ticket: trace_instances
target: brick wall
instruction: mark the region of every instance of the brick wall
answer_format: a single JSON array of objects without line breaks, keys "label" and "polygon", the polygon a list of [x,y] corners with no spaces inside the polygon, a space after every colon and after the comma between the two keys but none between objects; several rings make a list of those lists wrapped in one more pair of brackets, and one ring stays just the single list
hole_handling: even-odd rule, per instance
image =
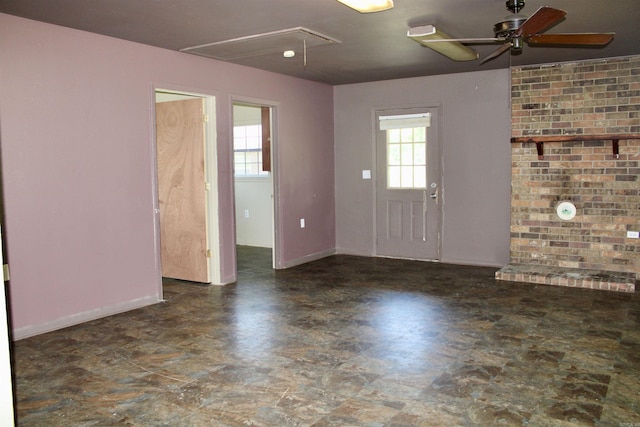
[{"label": "brick wall", "polygon": [[[539,159],[534,143],[512,143],[512,185],[511,264],[535,264],[562,267],[640,273],[640,239],[626,238],[627,230],[640,231],[640,140],[619,140],[619,159],[613,157],[611,140],[544,142],[544,159]],[[579,135],[640,133],[640,56],[512,69],[512,136]],[[562,200],[572,201],[577,207],[577,217],[568,221],[559,220],[554,207]]]}]

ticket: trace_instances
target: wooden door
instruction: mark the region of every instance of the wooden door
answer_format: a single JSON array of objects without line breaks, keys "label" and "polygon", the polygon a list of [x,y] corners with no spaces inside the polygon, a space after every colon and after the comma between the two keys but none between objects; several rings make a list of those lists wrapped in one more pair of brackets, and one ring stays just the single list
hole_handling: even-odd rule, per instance
[{"label": "wooden door", "polygon": [[161,243],[161,260],[163,277],[206,283],[210,282],[208,269],[205,173],[205,140],[204,99],[198,98],[185,100],[156,103],[156,129]]},{"label": "wooden door", "polygon": [[[376,140],[377,150],[376,213],[377,255],[393,257],[428,260],[439,260],[440,191],[439,150],[437,130],[437,108],[428,109],[388,112],[379,112],[377,116],[378,127]],[[386,120],[390,121],[385,125],[380,125]]]}]

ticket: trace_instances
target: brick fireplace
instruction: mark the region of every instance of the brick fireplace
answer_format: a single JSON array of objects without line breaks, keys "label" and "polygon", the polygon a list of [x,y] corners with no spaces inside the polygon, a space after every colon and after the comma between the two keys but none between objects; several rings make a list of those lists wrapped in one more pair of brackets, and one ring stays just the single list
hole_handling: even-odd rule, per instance
[{"label": "brick fireplace", "polygon": [[[627,231],[640,231],[640,88],[640,56],[512,69],[512,175],[510,264],[496,273],[497,279],[630,292],[634,292],[640,276],[640,239],[627,237]],[[562,220],[556,208],[560,202],[568,202],[575,207],[575,217]]]}]

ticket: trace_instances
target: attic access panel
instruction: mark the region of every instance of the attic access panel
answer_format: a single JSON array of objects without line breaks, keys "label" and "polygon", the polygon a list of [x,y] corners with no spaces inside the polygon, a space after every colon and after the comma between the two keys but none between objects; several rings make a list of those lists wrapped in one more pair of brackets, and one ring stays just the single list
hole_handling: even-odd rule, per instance
[{"label": "attic access panel", "polygon": [[232,61],[238,59],[283,52],[287,50],[296,50],[340,43],[337,39],[313,31],[303,27],[287,29],[253,35],[180,49],[180,51],[195,54],[225,61]]}]

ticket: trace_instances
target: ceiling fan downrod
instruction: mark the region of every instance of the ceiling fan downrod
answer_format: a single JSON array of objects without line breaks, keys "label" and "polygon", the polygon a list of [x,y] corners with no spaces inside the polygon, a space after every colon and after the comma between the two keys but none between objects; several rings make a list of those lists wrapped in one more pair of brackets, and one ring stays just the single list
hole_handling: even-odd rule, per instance
[{"label": "ceiling fan downrod", "polygon": [[506,0],[506,5],[507,9],[511,11],[512,13],[517,14],[525,5],[525,0]]},{"label": "ceiling fan downrod", "polygon": [[516,35],[518,28],[527,20],[527,16],[519,14],[519,12],[525,5],[525,0],[507,0],[506,5],[507,9],[512,12],[512,15],[508,16],[502,21],[495,24],[494,29],[495,37],[507,39],[511,47],[511,52],[517,54],[522,52],[523,44],[523,37]]}]

